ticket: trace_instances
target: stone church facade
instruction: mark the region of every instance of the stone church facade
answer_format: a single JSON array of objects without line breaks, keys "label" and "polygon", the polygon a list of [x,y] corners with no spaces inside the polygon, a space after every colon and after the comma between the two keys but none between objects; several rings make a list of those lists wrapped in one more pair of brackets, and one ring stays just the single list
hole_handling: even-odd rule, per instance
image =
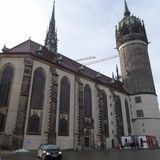
[{"label": "stone church facade", "polygon": [[99,144],[105,144],[106,148],[111,148],[121,143],[121,136],[140,135],[147,135],[154,136],[158,139],[160,136],[160,117],[157,99],[147,49],[148,42],[144,24],[138,17],[131,16],[126,1],[125,3],[125,10],[123,18],[116,28],[116,39],[117,47],[120,57],[122,80],[121,81],[117,71],[117,78],[105,76],[62,55],[57,52],[57,34],[55,28],[54,4],[51,19],[44,46],[41,45],[31,40],[30,39],[10,49],[5,46],[0,54],[0,145],[5,144],[10,147],[19,148],[34,149],[38,148],[41,143],[56,143],[60,148],[65,149],[98,148]]}]

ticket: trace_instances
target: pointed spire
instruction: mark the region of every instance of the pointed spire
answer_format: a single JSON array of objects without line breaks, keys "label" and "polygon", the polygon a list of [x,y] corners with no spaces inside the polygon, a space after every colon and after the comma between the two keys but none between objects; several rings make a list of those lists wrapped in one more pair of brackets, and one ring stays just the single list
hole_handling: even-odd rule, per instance
[{"label": "pointed spire", "polygon": [[125,2],[125,8],[124,15],[125,17],[130,16],[130,12],[128,8],[128,6],[126,0],[125,0],[124,4]]},{"label": "pointed spire", "polygon": [[53,8],[50,22],[49,29],[50,30],[54,30],[55,32],[55,0],[54,0],[53,4]]},{"label": "pointed spire", "polygon": [[53,9],[50,22],[49,24],[49,28],[47,32],[45,41],[45,45],[48,49],[49,51],[54,53],[57,54],[57,33],[55,25],[55,0],[54,0],[53,7]]}]

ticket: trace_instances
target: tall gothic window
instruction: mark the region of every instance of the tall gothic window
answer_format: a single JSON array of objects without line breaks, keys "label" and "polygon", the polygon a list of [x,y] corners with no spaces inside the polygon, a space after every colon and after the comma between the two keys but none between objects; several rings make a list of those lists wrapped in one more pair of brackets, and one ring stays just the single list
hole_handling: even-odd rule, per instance
[{"label": "tall gothic window", "polygon": [[107,97],[105,91],[102,91],[102,95],[103,109],[103,114],[102,112],[103,116],[103,125],[104,135],[107,137],[109,137],[109,127],[108,123],[109,125],[108,120],[108,114],[107,101]]},{"label": "tall gothic window", "polygon": [[60,96],[60,112],[67,113],[69,113],[69,110],[70,106],[69,108],[70,104],[70,86],[69,81],[67,77],[63,77],[61,81]]},{"label": "tall gothic window", "polygon": [[69,119],[70,103],[70,85],[69,81],[67,77],[63,77],[61,80],[60,95],[60,101],[59,116],[59,122],[58,135],[61,136],[69,136]]},{"label": "tall gothic window", "polygon": [[128,129],[128,133],[129,135],[132,131],[131,132],[131,127],[130,116],[128,103],[126,99],[125,100],[125,105],[126,113],[127,123]]},{"label": "tall gothic window", "polygon": [[37,109],[43,108],[44,94],[45,80],[44,71],[43,73],[42,69],[39,68],[35,70],[34,75],[32,88],[31,101],[31,108],[39,108]]},{"label": "tall gothic window", "polygon": [[11,88],[11,84],[13,73],[13,69],[12,67],[8,65],[8,66],[5,67],[2,73],[2,76],[0,82],[0,106],[7,106],[9,102],[8,103],[9,98],[10,88]]},{"label": "tall gothic window", "polygon": [[4,129],[5,118],[4,114],[0,112],[0,131],[1,133]]},{"label": "tall gothic window", "polygon": [[40,132],[40,119],[38,115],[35,114],[33,115],[29,118],[28,131],[29,134],[39,134]]},{"label": "tall gothic window", "polygon": [[88,84],[84,86],[84,111],[85,117],[92,117],[92,103],[91,90],[90,86]]}]

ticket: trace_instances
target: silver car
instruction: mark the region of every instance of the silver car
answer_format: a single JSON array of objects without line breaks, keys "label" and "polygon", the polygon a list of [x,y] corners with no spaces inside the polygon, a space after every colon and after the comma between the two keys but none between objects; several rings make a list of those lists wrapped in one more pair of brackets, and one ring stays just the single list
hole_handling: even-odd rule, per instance
[{"label": "silver car", "polygon": [[38,152],[37,157],[43,159],[41,160],[45,160],[52,159],[61,160],[62,156],[62,153],[57,145],[53,144],[41,144],[38,150]]}]

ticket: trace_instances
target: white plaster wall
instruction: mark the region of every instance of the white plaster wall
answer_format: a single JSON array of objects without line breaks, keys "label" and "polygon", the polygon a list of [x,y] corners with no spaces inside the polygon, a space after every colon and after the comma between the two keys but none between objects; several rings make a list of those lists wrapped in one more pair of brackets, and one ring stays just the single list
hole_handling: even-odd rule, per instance
[{"label": "white plaster wall", "polygon": [[[160,137],[160,115],[158,105],[157,97],[155,95],[147,94],[139,94],[141,95],[131,96],[132,107],[133,113],[133,119],[134,117],[135,121],[133,121],[134,130],[133,134],[138,135],[151,135],[155,136]],[[145,117],[137,117],[136,112],[136,110],[143,110],[144,116]],[[143,103],[135,103],[135,97],[137,96],[141,96],[142,102]]]},{"label": "white plaster wall", "polygon": [[[160,118],[160,113],[159,111],[157,97],[155,95],[147,94],[139,94],[141,95],[131,96],[130,95],[132,102],[133,109],[134,113],[133,114],[136,119],[136,110],[142,109],[144,113],[144,117],[151,117],[149,118],[153,117],[151,118],[157,117],[155,118]],[[142,100],[142,103],[135,103],[135,97],[138,97],[136,96],[140,96]]]},{"label": "white plaster wall", "polygon": [[160,119],[139,119],[137,120],[133,123],[134,127],[134,131],[133,135],[149,135],[153,136],[160,137]]},{"label": "white plaster wall", "polygon": [[23,147],[24,149],[37,150],[40,145],[46,143],[45,141],[44,143],[44,137],[41,135],[26,135],[24,136]]},{"label": "white plaster wall", "polygon": [[14,77],[13,77],[11,89],[9,103],[7,119],[6,118],[5,134],[11,135],[12,133],[13,135],[13,131],[15,128],[16,119],[19,102],[19,100],[20,94],[22,81],[23,77],[24,67],[24,58],[2,58],[4,59],[0,61],[0,68],[2,68],[5,64],[9,63],[13,65],[14,67]]},{"label": "white plaster wall", "polygon": [[[43,143],[47,143],[47,138],[45,133],[48,129],[48,122],[49,104],[49,95],[50,91],[49,90],[51,83],[51,76],[49,64],[48,66],[47,64],[34,60],[33,64],[32,75],[30,89],[30,96],[28,100],[27,115],[27,120],[25,126],[25,131],[23,147],[27,149],[36,149]],[[40,67],[45,71],[46,81],[45,85],[44,102],[43,115],[42,122],[41,135],[27,135],[28,115],[29,116],[30,105],[31,95],[32,87],[34,72],[38,67]]]},{"label": "white plaster wall", "polygon": [[[71,73],[66,72],[56,68],[58,75],[58,92],[57,111],[56,126],[57,144],[63,149],[74,148],[75,128],[75,98],[76,100],[75,93],[75,76]],[[125,135],[128,135],[128,130],[126,120],[125,101],[125,97],[128,101],[129,107],[130,110],[130,101],[131,103],[131,109],[132,115],[131,113],[132,118],[136,118],[136,109],[143,109],[145,118],[158,118],[156,119],[143,119],[137,120],[133,123],[133,127],[134,131],[133,134],[140,135],[144,135],[144,133],[148,135],[154,135],[160,138],[160,122],[159,117],[160,119],[157,98],[155,95],[140,95],[142,98],[142,103],[138,104],[135,104],[135,96],[130,96],[130,100],[127,96],[118,92],[114,93],[119,96],[121,100],[123,119]],[[10,102],[8,110],[8,114],[5,131],[6,134],[12,134],[15,127],[17,111],[18,107],[20,94],[24,68],[24,58],[4,58],[3,61],[0,61],[0,68],[7,63],[11,63],[15,68],[12,88],[11,91]],[[50,91],[49,91],[51,83],[51,76],[50,69],[49,65],[45,64],[42,62],[34,60],[33,65],[32,76],[30,88],[30,96],[31,94],[31,90],[32,86],[33,76],[35,69],[39,67],[43,68],[46,74],[46,79],[45,92],[44,105],[42,125],[42,130],[41,135],[26,135],[27,127],[27,122],[26,120],[25,128],[24,143],[23,147],[27,149],[37,149],[41,143],[47,143],[47,138],[45,133],[48,129],[48,124],[49,102],[49,95]],[[61,77],[67,76],[70,82],[70,99],[69,132],[69,136],[58,136],[59,109],[60,85]],[[96,146],[98,142],[98,112],[95,83],[84,78],[80,78],[83,85],[87,84],[91,87],[92,97],[92,114],[94,121],[94,140]],[[109,122],[109,140],[111,144],[111,139],[114,139],[115,132],[115,128],[114,119],[115,121],[114,112],[114,104],[111,92],[109,88],[99,85],[100,89],[103,89],[106,93],[107,97],[107,101]],[[27,120],[28,116],[30,107],[30,101],[31,97],[29,97],[29,100],[27,112]]]}]

